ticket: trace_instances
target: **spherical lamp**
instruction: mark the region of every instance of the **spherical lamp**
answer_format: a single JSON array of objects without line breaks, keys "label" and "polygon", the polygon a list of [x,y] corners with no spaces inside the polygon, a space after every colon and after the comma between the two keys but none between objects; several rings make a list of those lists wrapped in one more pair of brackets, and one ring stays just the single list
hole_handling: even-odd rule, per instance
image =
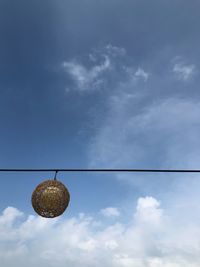
[{"label": "spherical lamp", "polygon": [[70,199],[70,195],[68,190],[65,186],[65,185],[60,182],[56,180],[46,180],[38,185],[35,189],[32,195],[32,205],[36,213],[41,216],[47,218],[53,218],[61,215],[65,211],[68,206]]}]

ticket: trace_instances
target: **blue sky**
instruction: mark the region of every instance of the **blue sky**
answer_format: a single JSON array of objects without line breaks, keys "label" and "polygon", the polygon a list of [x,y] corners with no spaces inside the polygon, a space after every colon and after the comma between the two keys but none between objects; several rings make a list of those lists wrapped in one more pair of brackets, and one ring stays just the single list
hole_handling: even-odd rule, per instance
[{"label": "blue sky", "polygon": [[[200,128],[199,59],[200,55],[199,16],[200,2],[193,0],[189,1],[101,0],[65,0],[29,1],[21,0],[13,2],[0,0],[0,118],[1,124],[0,153],[0,168],[85,168],[89,167],[108,168],[199,168]],[[32,192],[37,184],[54,176],[54,173],[1,173],[0,204],[0,261],[4,267],[20,266],[70,266],[97,267],[101,266],[110,267],[196,267],[200,265],[199,194],[200,182],[198,174],[125,174],[59,173],[58,177],[67,185],[71,194],[71,203],[65,214],[61,218],[50,220],[37,217],[32,209],[30,200]]]}]

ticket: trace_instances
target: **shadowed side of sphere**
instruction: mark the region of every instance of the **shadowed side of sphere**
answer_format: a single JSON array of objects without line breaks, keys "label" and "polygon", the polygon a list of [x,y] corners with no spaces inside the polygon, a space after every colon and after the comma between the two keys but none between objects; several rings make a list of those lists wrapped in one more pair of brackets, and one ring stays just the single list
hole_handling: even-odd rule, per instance
[{"label": "shadowed side of sphere", "polygon": [[32,205],[36,213],[41,216],[47,218],[53,218],[61,215],[65,211],[68,206],[70,199],[70,195],[68,189],[60,182],[56,180],[47,180],[38,185],[35,189],[32,195]]}]

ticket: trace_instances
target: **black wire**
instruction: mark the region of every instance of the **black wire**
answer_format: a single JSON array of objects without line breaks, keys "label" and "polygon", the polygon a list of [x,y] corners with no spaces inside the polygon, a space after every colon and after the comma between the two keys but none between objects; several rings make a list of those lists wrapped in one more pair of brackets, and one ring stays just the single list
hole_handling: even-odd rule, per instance
[{"label": "black wire", "polygon": [[150,172],[158,173],[156,172],[163,173],[200,173],[200,169],[119,169],[115,168],[109,169],[78,169],[74,168],[60,169],[14,169],[2,168],[1,170],[0,168],[0,172],[56,172],[56,174],[59,172],[147,172],[152,173]]}]

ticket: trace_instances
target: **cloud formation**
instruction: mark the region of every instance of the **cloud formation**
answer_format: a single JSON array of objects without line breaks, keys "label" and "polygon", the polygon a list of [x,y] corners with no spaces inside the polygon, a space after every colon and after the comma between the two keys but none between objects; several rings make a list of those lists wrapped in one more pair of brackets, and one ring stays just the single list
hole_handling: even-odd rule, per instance
[{"label": "cloud formation", "polygon": [[119,217],[120,215],[120,214],[119,210],[115,207],[108,207],[106,208],[101,210],[100,213],[106,217]]},{"label": "cloud formation", "polygon": [[[148,162],[148,166],[166,166],[170,167],[177,166],[195,166],[199,159],[198,147],[199,143],[198,135],[200,127],[198,115],[200,111],[200,103],[196,101],[176,99],[171,98],[161,101],[156,101],[140,111],[134,110],[132,106],[137,105],[138,97],[124,92],[112,99],[112,103],[109,114],[101,128],[98,132],[91,146],[91,159],[92,165],[101,166],[113,166],[117,167],[124,166],[128,167],[133,166],[141,166]],[[185,113],[186,109],[191,112]],[[181,152],[181,157],[177,156]],[[155,155],[161,155],[159,158]]]},{"label": "cloud formation", "polygon": [[72,89],[80,91],[94,91],[99,89],[103,91],[105,87],[110,89],[119,82],[126,79],[140,80],[147,81],[149,77],[149,73],[144,70],[143,68],[139,67],[138,68],[127,63],[128,57],[125,49],[121,47],[114,46],[109,44],[98,49],[94,49],[93,52],[88,55],[88,59],[87,64],[83,64],[73,58],[71,61],[66,61],[62,63],[62,67],[65,72],[72,80],[74,84],[71,88]]},{"label": "cloud formation", "polygon": [[[200,111],[200,101],[196,99],[187,98],[188,90],[195,90],[195,81],[186,84],[181,91],[177,90],[182,86],[182,81],[189,81],[197,73],[197,69],[194,64],[186,65],[178,57],[173,63],[174,73],[168,71],[171,66],[171,60],[169,60],[162,74],[158,73],[160,69],[152,68],[150,72],[145,70],[142,66],[137,66],[132,62],[128,61],[127,54],[123,54],[120,62],[118,58],[112,59],[112,67],[108,75],[111,79],[109,91],[105,93],[105,100],[106,112],[98,125],[97,129],[91,140],[89,150],[89,158],[91,166],[114,167],[157,167],[193,167],[198,162],[199,158],[197,148],[199,145],[198,134],[200,126],[198,115]],[[103,78],[108,80],[107,76]]]},{"label": "cloud formation", "polygon": [[196,73],[196,66],[193,64],[188,64],[184,63],[182,59],[178,58],[179,59],[176,59],[173,67],[173,71],[177,78],[178,79],[182,81],[188,81],[192,79]]},{"label": "cloud formation", "polygon": [[95,267],[103,266],[108,267],[158,267],[162,266],[166,267],[173,266],[179,267],[186,266],[197,267],[200,263],[199,257],[200,247],[198,240],[200,236],[200,232],[197,226],[191,228],[191,224],[177,226],[180,222],[168,216],[167,210],[161,209],[159,200],[149,196],[139,198],[135,208],[132,204],[132,210],[129,211],[129,216],[126,220],[126,223],[122,223],[121,216],[113,222],[105,222],[103,217],[97,219],[96,215],[90,216],[82,214],[76,217],[65,219],[45,219],[31,215],[27,216],[15,208],[9,206],[0,216],[0,227],[1,231],[0,240],[0,256],[1,264],[5,267],[16,266],[16,263],[23,267],[28,266],[64,266],[69,265],[74,267],[82,265],[84,267],[92,266]]},{"label": "cloud formation", "polygon": [[141,68],[137,68],[139,69],[135,72],[135,77],[140,77],[144,79],[144,81],[147,81],[149,77],[149,74],[142,69]]},{"label": "cloud formation", "polygon": [[[71,76],[74,81],[76,86],[75,88],[78,90],[82,91],[89,90],[93,90],[98,89],[101,85],[102,87],[103,80],[101,79],[101,75],[110,68],[111,68],[111,65],[109,57],[105,55],[104,58],[103,62],[98,65],[95,65],[89,69],[88,69],[81,64],[77,62],[73,61],[69,62],[64,62],[63,65],[64,70]],[[91,60],[91,56],[90,54],[90,58]]]}]

